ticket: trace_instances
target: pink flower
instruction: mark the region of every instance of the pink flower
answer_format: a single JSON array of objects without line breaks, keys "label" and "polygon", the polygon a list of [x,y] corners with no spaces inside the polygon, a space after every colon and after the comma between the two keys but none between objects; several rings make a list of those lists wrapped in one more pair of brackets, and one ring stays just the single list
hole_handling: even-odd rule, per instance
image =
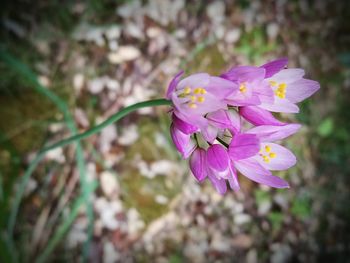
[{"label": "pink flower", "polygon": [[296,103],[300,102],[314,94],[320,87],[319,83],[315,81],[303,78],[304,74],[304,70],[299,68],[283,69],[287,62],[287,59],[280,59],[268,63],[260,67],[266,70],[265,80],[269,82],[274,94],[274,98],[273,102],[263,102],[258,106],[269,111],[277,112],[298,113],[299,109]]},{"label": "pink flower", "polygon": [[[288,60],[283,58],[265,64],[260,67],[246,66],[235,67],[218,77],[214,77],[204,73],[195,74],[180,80],[184,72],[179,72],[170,83],[167,93],[167,98],[173,102],[172,117],[172,123],[170,129],[172,140],[184,159],[189,158],[189,165],[194,177],[200,182],[208,178],[219,194],[225,194],[228,186],[235,191],[240,189],[236,170],[253,181],[275,188],[288,188],[289,184],[285,180],[273,175],[271,171],[288,169],[296,164],[296,158],[291,151],[275,142],[285,138],[295,133],[300,129],[301,125],[292,123],[285,123],[278,120],[270,111],[283,112],[298,112],[297,103],[310,96],[319,89],[319,83],[303,78],[304,73],[303,69],[284,69],[287,64]],[[244,119],[255,126],[242,133],[242,128]],[[230,137],[230,143],[225,143]]]},{"label": "pink flower", "polygon": [[227,109],[227,105],[223,99],[233,93],[237,92],[238,88],[236,84],[227,80],[217,77],[213,77],[206,73],[200,73],[191,75],[182,80],[179,78],[183,75],[180,71],[171,82],[168,88],[167,94],[167,98],[172,100],[174,108],[173,110],[175,115],[180,119],[196,127],[204,129],[208,126],[208,122],[204,117],[205,114],[223,109]]},{"label": "pink flower", "polygon": [[273,103],[273,92],[269,86],[268,82],[264,81],[265,73],[265,69],[257,67],[249,66],[239,66],[231,69],[225,73],[220,76],[223,78],[239,84],[239,92],[233,93],[224,100],[230,105],[235,106],[240,106],[259,105],[264,102],[267,103]]}]

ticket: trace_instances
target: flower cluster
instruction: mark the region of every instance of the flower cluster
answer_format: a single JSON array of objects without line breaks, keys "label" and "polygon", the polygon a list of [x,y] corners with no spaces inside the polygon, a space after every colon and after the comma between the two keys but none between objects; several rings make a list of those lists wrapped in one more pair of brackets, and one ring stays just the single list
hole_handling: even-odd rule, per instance
[{"label": "flower cluster", "polygon": [[319,88],[319,82],[303,78],[304,70],[296,68],[286,68],[288,60],[281,58],[258,67],[250,66],[240,66],[232,68],[218,77],[203,73],[194,74],[182,79],[183,72],[178,73],[169,85],[166,97],[173,102],[172,114],[171,135],[173,142],[184,159],[189,158],[190,169],[195,177],[200,182],[208,178],[219,193],[224,194],[227,189],[227,180],[229,187],[235,191],[240,189],[237,174],[237,170],[246,177],[258,183],[277,188],[285,188],[290,187],[286,181],[276,176],[272,175],[271,171],[287,169],[296,164],[296,159],[292,152],[276,142],[293,134],[299,130],[300,125],[281,122],[273,116],[272,112],[298,113],[299,109],[296,104],[315,93]]}]

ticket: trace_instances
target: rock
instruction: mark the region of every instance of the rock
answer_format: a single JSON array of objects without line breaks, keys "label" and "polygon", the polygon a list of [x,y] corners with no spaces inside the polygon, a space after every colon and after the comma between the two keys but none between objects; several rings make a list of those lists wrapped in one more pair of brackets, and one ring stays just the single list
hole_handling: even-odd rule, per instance
[{"label": "rock", "polygon": [[108,55],[108,60],[113,64],[119,64],[125,62],[134,60],[140,56],[141,54],[142,53],[138,49],[133,46],[121,46],[114,52],[110,52]]},{"label": "rock", "polygon": [[252,237],[246,234],[239,234],[235,236],[232,241],[232,245],[235,247],[243,249],[246,249],[251,247],[253,243],[253,241]]},{"label": "rock", "polygon": [[240,38],[241,32],[242,31],[238,28],[230,30],[226,33],[225,40],[226,42],[230,44],[236,43]]},{"label": "rock", "polygon": [[138,139],[139,137],[138,126],[134,124],[131,124],[123,129],[120,136],[117,137],[118,144],[125,146],[131,145],[135,143]]},{"label": "rock", "polygon": [[101,186],[102,190],[107,197],[110,197],[119,192],[119,184],[117,180],[115,175],[108,171],[105,171],[101,173],[100,178]]},{"label": "rock", "polygon": [[103,263],[114,263],[120,260],[120,255],[119,253],[114,246],[112,242],[108,241],[104,243],[103,248]]},{"label": "rock", "polygon": [[102,153],[106,153],[110,151],[112,143],[117,139],[117,131],[115,125],[110,125],[103,129],[102,128],[101,134],[99,140],[99,147]]}]

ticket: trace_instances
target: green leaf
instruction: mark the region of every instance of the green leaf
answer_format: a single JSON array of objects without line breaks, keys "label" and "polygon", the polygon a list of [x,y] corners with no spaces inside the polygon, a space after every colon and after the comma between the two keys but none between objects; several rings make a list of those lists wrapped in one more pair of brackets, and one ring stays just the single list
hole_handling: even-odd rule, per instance
[{"label": "green leaf", "polygon": [[321,123],[318,127],[317,131],[320,136],[325,137],[329,136],[332,132],[334,127],[333,122],[334,121],[330,118],[326,118],[325,120],[321,122]]}]

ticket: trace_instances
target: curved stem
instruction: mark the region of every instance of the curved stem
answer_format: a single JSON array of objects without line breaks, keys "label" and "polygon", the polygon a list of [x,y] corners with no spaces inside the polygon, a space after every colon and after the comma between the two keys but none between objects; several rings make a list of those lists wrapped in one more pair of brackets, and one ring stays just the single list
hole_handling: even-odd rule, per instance
[{"label": "curved stem", "polygon": [[100,124],[84,132],[60,141],[44,148],[39,153],[43,153],[59,147],[62,147],[76,141],[79,141],[96,133],[97,133],[107,126],[115,122],[116,122],[130,113],[137,110],[141,108],[156,106],[167,105],[171,105],[171,101],[164,99],[155,99],[134,104],[124,108]]}]

